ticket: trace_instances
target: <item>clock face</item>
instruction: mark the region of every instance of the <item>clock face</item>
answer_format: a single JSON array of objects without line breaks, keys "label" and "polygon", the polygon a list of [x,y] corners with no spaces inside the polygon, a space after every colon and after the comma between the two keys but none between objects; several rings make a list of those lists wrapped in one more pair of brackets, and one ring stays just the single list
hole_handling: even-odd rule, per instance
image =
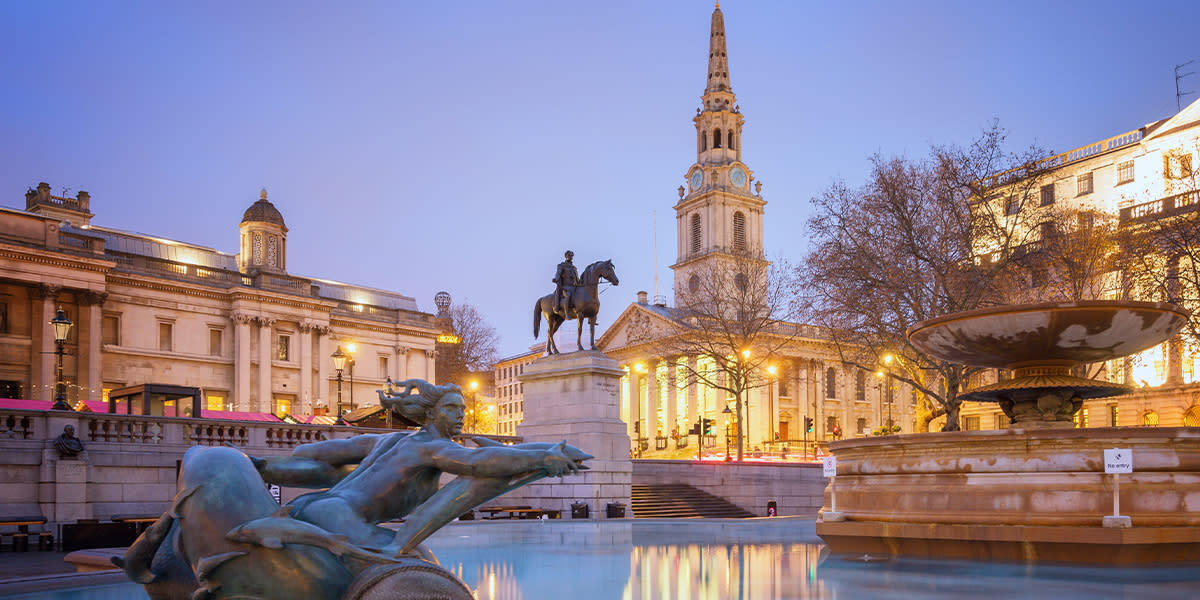
[{"label": "clock face", "polygon": [[747,173],[740,167],[735,167],[730,170],[730,180],[733,185],[737,187],[745,187],[747,180]]},{"label": "clock face", "polygon": [[703,181],[703,171],[700,169],[695,169],[690,176],[690,184],[693,189],[698,189]]}]

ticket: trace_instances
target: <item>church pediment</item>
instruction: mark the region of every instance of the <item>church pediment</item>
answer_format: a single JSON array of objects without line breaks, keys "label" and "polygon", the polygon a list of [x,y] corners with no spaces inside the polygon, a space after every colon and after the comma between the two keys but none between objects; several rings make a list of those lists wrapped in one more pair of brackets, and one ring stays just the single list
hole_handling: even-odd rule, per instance
[{"label": "church pediment", "polygon": [[636,303],[631,303],[605,332],[597,342],[597,346],[604,351],[615,350],[644,343],[670,335],[679,328],[679,324],[666,315],[659,313],[671,310],[664,307],[650,307]]}]

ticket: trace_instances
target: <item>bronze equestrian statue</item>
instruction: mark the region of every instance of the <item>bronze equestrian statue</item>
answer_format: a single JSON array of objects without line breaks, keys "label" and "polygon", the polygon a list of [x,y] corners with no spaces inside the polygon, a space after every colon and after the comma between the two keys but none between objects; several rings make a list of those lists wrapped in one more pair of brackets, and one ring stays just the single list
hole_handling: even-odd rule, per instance
[{"label": "bronze equestrian statue", "polygon": [[[255,598],[262,600],[353,600],[380,597],[471,599],[472,593],[420,543],[443,525],[490,499],[540,478],[566,476],[588,468],[582,462],[593,457],[565,443],[532,442],[508,446],[480,437],[474,438],[479,448],[466,448],[451,440],[462,430],[465,406],[460,387],[453,384],[435,386],[421,380],[405,380],[397,393],[390,384],[379,393],[382,407],[422,424],[420,430],[358,436],[298,445],[288,457],[250,457],[235,448],[194,446],[185,453],[179,477],[179,490],[169,510],[120,557],[112,557],[131,579],[143,584],[152,600],[215,600]],[[267,491],[264,483],[317,489],[280,507]],[[439,489],[439,479],[444,472],[459,476]],[[404,522],[394,530],[378,524],[403,518]]]},{"label": "bronze equestrian statue", "polygon": [[574,267],[571,263],[572,254],[569,250],[566,254],[567,260],[560,264],[556,272],[555,283],[562,286],[562,294],[566,299],[564,308],[559,311],[559,288],[552,294],[541,297],[535,302],[534,313],[534,335],[536,340],[539,334],[541,319],[544,315],[548,324],[546,353],[550,355],[560,353],[554,341],[554,335],[567,319],[577,319],[577,348],[582,351],[581,339],[583,320],[588,319],[590,327],[590,350],[596,350],[595,341],[596,319],[600,305],[597,290],[600,279],[604,279],[615,285],[620,285],[611,260],[600,261],[588,265],[579,277],[577,286],[572,286],[564,280],[564,270],[574,271]]}]

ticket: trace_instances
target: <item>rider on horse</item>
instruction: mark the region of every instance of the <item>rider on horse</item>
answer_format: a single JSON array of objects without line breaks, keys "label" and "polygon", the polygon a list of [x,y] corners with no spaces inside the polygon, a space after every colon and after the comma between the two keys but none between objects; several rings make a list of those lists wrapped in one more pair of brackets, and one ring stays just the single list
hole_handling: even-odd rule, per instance
[{"label": "rider on horse", "polygon": [[569,250],[564,253],[565,260],[558,264],[555,276],[552,281],[556,284],[554,295],[555,304],[554,311],[567,319],[570,299],[573,291],[579,284],[578,272],[572,262],[574,253]]}]

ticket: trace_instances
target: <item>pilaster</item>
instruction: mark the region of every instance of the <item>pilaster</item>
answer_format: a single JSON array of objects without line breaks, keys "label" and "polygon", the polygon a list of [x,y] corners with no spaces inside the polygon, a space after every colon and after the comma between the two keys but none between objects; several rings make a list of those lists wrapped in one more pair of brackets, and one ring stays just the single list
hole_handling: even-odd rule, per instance
[{"label": "pilaster", "polygon": [[56,285],[41,284],[31,289],[34,300],[33,315],[36,320],[31,326],[30,391],[29,395],[32,399],[50,402],[54,399],[54,385],[56,381],[55,360],[56,347],[50,321],[55,315],[55,306],[61,287]]},{"label": "pilaster", "polygon": [[[86,334],[81,337],[80,347],[84,348],[86,369],[84,380],[86,384],[86,392],[85,396],[88,400],[99,401],[102,397],[103,380],[102,375],[102,307],[107,297],[107,293],[89,291],[82,295],[82,304],[87,306],[85,328]],[[86,345],[81,342],[86,339]]]},{"label": "pilaster", "polygon": [[234,376],[233,405],[237,411],[247,411],[251,410],[250,399],[250,324],[253,320],[253,316],[236,312],[230,315],[234,325]]},{"label": "pilaster", "polygon": [[273,326],[277,320],[267,317],[257,317],[259,328],[259,341],[258,380],[256,404],[255,412],[272,412],[272,373],[271,362],[273,346],[272,341]]},{"label": "pilaster", "polygon": [[333,414],[336,409],[331,404],[329,391],[330,387],[330,377],[329,370],[331,366],[330,357],[332,353],[329,341],[330,327],[326,325],[315,325],[314,330],[318,338],[318,346],[317,355],[314,359],[317,364],[317,405],[327,410],[329,414]]},{"label": "pilaster", "polygon": [[408,359],[409,347],[402,345],[395,346],[396,358],[396,368],[395,381],[403,381],[408,379]]},{"label": "pilaster", "polygon": [[312,396],[312,346],[313,324],[308,322],[300,322],[298,325],[300,341],[300,370],[298,390],[301,414],[313,414],[314,400]]}]

